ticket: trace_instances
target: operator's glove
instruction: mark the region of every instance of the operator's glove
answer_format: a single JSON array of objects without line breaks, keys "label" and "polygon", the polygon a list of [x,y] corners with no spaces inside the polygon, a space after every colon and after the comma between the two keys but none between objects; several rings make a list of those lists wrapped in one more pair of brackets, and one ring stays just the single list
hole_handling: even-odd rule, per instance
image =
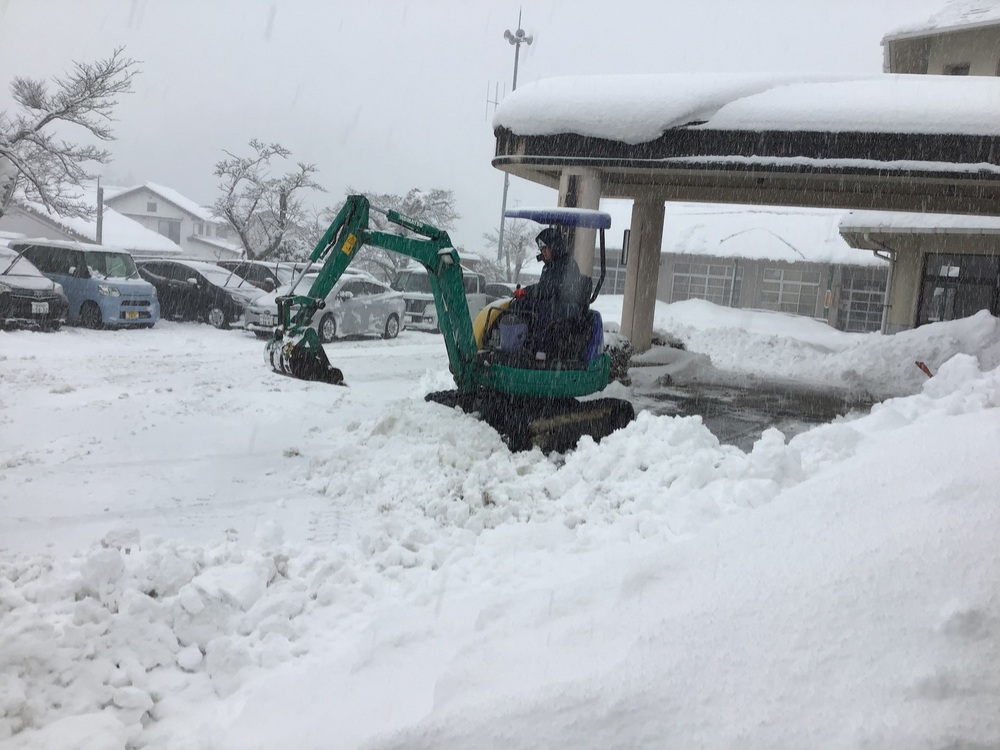
[{"label": "operator's glove", "polygon": [[527,293],[525,289],[521,287],[517,287],[513,292],[513,298],[518,301],[522,301],[526,299]]}]

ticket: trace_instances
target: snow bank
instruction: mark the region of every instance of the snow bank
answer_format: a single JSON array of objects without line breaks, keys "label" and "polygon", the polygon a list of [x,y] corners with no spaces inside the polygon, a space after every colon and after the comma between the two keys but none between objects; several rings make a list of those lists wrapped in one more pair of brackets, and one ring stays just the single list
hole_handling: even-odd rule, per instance
[{"label": "snow bank", "polygon": [[[70,330],[63,337],[7,333],[1,358],[4,435],[16,419],[21,444],[1,449],[4,525],[46,540],[63,524],[103,530],[94,544],[20,551],[0,550],[0,748],[132,748],[659,746],[670,736],[708,746],[992,746],[1000,742],[998,581],[996,487],[1000,479],[1000,335],[997,320],[984,314],[891,337],[842,333],[811,321],[689,302],[657,308],[656,326],[685,340],[690,369],[818,377],[827,383],[910,393],[786,440],[776,429],[765,432],[749,453],[720,443],[698,419],[646,415],[597,445],[587,439],[568,456],[508,452],[485,424],[421,400],[424,388],[441,383],[445,367],[438,338],[405,333],[394,342],[351,342],[331,350],[354,383],[347,390],[277,378],[260,366],[259,341],[180,323],[126,336]],[[934,369],[934,378],[906,370],[918,356]]]}]

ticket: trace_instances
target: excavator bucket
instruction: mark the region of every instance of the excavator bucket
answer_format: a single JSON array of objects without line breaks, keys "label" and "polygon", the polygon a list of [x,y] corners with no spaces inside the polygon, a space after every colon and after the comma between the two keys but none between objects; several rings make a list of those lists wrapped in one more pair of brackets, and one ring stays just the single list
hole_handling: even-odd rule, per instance
[{"label": "excavator bucket", "polygon": [[304,334],[297,341],[276,336],[269,341],[266,356],[273,370],[279,373],[304,380],[323,382],[335,385],[345,385],[342,371],[331,364],[313,329],[306,329]]}]

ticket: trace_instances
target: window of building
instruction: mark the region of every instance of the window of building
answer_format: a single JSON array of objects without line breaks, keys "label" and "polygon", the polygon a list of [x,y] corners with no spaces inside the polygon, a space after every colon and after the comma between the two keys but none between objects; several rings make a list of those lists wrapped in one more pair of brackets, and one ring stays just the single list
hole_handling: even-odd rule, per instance
[{"label": "window of building", "polygon": [[842,330],[850,332],[865,332],[880,331],[881,325],[887,278],[887,271],[880,269],[846,268],[843,273],[841,291],[838,308],[837,327]]},{"label": "window of building", "polygon": [[159,234],[167,237],[175,243],[180,243],[181,225],[181,221],[173,219],[159,219],[157,230]]},{"label": "window of building", "polygon": [[195,230],[195,234],[200,236],[204,234],[204,224],[201,222],[195,222],[194,226]]},{"label": "window of building", "polygon": [[967,62],[965,63],[953,64],[944,66],[944,75],[969,76],[971,64]]},{"label": "window of building", "polygon": [[739,306],[742,280],[742,270],[737,264],[734,271],[734,265],[701,263],[676,263],[673,268],[670,302],[676,302],[688,299],[702,299],[723,306]]},{"label": "window of building", "polygon": [[925,261],[924,272],[918,311],[917,325],[933,322],[952,320],[968,317],[983,309],[989,310],[992,315],[1000,315],[1000,257],[993,255],[927,254]]},{"label": "window of building", "polygon": [[764,269],[761,290],[761,304],[764,309],[786,312],[815,317],[819,295],[820,272],[792,269],[772,269]]},{"label": "window of building", "polygon": [[[616,251],[608,251],[606,255],[605,279],[600,291],[600,295],[623,295],[625,290],[626,267],[620,264],[620,253]],[[600,259],[599,250],[595,253],[594,263],[591,276],[595,285],[600,277]]]},{"label": "window of building", "polygon": [[157,213],[157,202],[147,202],[147,207],[146,209],[148,213]]}]

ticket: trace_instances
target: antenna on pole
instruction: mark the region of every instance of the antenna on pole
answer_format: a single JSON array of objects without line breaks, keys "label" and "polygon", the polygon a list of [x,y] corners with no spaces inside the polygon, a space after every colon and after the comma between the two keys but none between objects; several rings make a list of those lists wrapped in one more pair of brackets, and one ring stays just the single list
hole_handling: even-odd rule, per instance
[{"label": "antenna on pole", "polygon": [[[514,32],[505,29],[504,37],[515,49],[512,85],[512,92],[516,90],[520,47],[522,43],[530,46],[533,40],[533,36],[527,35],[521,27],[521,8],[519,8],[518,29]],[[505,172],[500,226],[498,240],[498,261],[503,259],[503,246],[506,208],[509,185],[509,173]]]},{"label": "antenna on pole", "polygon": [[490,104],[492,106],[494,113],[500,101],[506,94],[506,86],[504,83],[503,93],[502,97],[500,93],[500,86],[499,82],[493,82],[494,89],[492,98],[490,98],[490,86],[489,82],[487,87],[486,110],[486,114],[484,119],[488,120],[490,112]]}]

